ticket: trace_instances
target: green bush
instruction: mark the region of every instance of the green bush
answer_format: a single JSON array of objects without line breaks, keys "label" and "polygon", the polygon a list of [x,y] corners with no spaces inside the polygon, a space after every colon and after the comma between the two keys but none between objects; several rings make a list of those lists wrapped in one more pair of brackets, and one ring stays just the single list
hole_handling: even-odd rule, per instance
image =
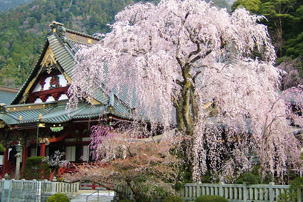
[{"label": "green bush", "polygon": [[303,177],[298,177],[294,179],[290,184],[290,190],[293,191],[297,191],[297,189],[299,189],[303,187]]},{"label": "green bush", "polygon": [[5,152],[6,148],[1,144],[0,145],[0,151],[1,153]]},{"label": "green bush", "polygon": [[182,198],[178,196],[172,195],[170,195],[166,197],[163,202],[183,202]]},{"label": "green bush", "polygon": [[285,192],[286,193],[282,193],[279,195],[278,202],[290,202],[297,201],[297,190],[302,188],[303,186],[303,177],[296,177],[290,184],[290,189]]},{"label": "green bush", "polygon": [[42,161],[42,159],[45,157],[39,156],[33,156],[35,157],[31,157],[27,158],[25,165],[23,174],[23,178],[28,179],[26,180],[39,179],[46,179],[49,177],[50,173],[50,169],[48,163]]},{"label": "green bush", "polygon": [[278,198],[278,202],[291,202],[295,200],[295,196],[296,197],[294,193],[290,193],[287,189],[285,193],[281,193]]},{"label": "green bush", "polygon": [[62,193],[57,193],[55,194],[54,194],[47,199],[47,202],[70,202],[70,200],[67,195],[66,195]]},{"label": "green bush", "polygon": [[257,176],[250,172],[247,172],[242,174],[239,176],[240,177],[236,179],[235,184],[241,184],[245,183],[249,185],[252,184],[259,184],[261,180],[262,179],[258,176]]},{"label": "green bush", "polygon": [[180,182],[176,182],[174,186],[174,189],[177,191],[182,190],[180,189],[184,187],[184,184]]},{"label": "green bush", "polygon": [[211,171],[207,171],[201,178],[201,182],[204,183],[219,183],[219,176],[213,172]]},{"label": "green bush", "polygon": [[228,200],[220,196],[206,195],[202,196],[200,196],[196,198],[194,202],[228,202]]},{"label": "green bush", "polygon": [[64,182],[65,179],[62,177],[56,179],[58,183],[59,182]]},{"label": "green bush", "polygon": [[125,199],[121,199],[123,200],[119,200],[119,202],[133,202],[131,200]]}]

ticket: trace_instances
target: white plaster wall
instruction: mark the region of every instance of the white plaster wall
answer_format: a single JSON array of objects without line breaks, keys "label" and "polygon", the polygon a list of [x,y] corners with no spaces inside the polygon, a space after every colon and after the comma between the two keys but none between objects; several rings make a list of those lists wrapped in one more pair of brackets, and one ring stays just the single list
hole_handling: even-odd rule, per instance
[{"label": "white plaster wall", "polygon": [[47,102],[55,101],[55,99],[51,96],[50,95],[46,101]]},{"label": "white plaster wall", "polygon": [[50,83],[51,77],[47,77],[45,80],[45,81],[44,89],[42,90],[46,90],[50,89]]},{"label": "white plaster wall", "polygon": [[65,87],[68,83],[64,76],[61,74],[62,75],[58,75],[59,79],[59,82],[60,86]]},{"label": "white plaster wall", "polygon": [[41,99],[39,98],[37,98],[34,103],[43,103]]},{"label": "white plaster wall", "polygon": [[41,85],[38,83],[35,87],[33,91],[34,92],[42,91],[41,90]]},{"label": "white plaster wall", "polygon": [[68,98],[66,94],[62,94],[59,98],[58,100],[67,100]]}]

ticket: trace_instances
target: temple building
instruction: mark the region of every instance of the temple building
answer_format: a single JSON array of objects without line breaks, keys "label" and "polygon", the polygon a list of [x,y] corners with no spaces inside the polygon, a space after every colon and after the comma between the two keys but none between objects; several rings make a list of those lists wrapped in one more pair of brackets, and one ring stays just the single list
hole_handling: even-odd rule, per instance
[{"label": "temple building", "polygon": [[90,45],[98,43],[99,38],[65,28],[62,23],[54,22],[50,25],[50,32],[47,37],[43,49],[39,58],[25,82],[9,105],[4,103],[0,105],[0,134],[1,142],[6,148],[3,159],[3,166],[1,174],[12,173],[15,166],[15,145],[21,142],[22,148],[22,168],[24,168],[24,163],[29,156],[51,156],[55,151],[59,150],[65,153],[65,159],[71,162],[82,162],[91,160],[89,148],[91,126],[102,123],[109,125],[117,120],[121,121],[129,119],[131,114],[132,109],[114,94],[109,95],[105,93],[101,86],[95,86],[95,95],[88,95],[86,99],[81,103],[79,103],[78,108],[67,111],[66,106],[68,99],[68,89],[72,81],[73,68],[75,61],[75,55],[80,45]]}]

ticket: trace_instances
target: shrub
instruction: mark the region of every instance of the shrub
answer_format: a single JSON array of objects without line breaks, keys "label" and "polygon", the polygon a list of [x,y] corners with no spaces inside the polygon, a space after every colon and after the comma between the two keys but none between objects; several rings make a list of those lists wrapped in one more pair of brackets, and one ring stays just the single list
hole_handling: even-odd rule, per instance
[{"label": "shrub", "polygon": [[58,183],[59,182],[64,182],[65,179],[62,177],[56,179]]},{"label": "shrub", "polygon": [[297,201],[297,190],[302,188],[303,186],[303,177],[296,177],[290,184],[290,189],[285,192],[286,193],[281,193],[278,198],[278,202],[288,202]]},{"label": "shrub", "polygon": [[131,200],[125,199],[121,199],[123,200],[119,200],[119,202],[133,202]]},{"label": "shrub", "polygon": [[180,182],[176,182],[174,186],[174,189],[177,191],[182,190],[180,189],[184,187],[184,184]]},{"label": "shrub", "polygon": [[295,178],[290,184],[290,187],[291,191],[297,191],[297,189],[299,189],[303,187],[303,177],[299,177]]},{"label": "shrub", "polygon": [[5,152],[6,148],[1,144],[0,145],[0,153],[1,153]]},{"label": "shrub", "polygon": [[195,201],[193,202],[228,202],[228,200],[220,196],[206,195],[205,196],[201,196],[197,197]]},{"label": "shrub", "polygon": [[259,184],[261,180],[262,179],[258,176],[257,176],[250,172],[246,172],[246,173],[241,174],[239,178],[234,182],[237,184],[244,184],[242,183],[251,184]]},{"label": "shrub", "polygon": [[214,173],[211,171],[207,171],[201,178],[201,182],[204,183],[219,183],[220,179],[219,181],[219,176],[215,173]]},{"label": "shrub", "polygon": [[47,199],[47,202],[70,202],[69,198],[67,197],[68,196],[62,193],[57,193],[55,194],[54,194]]},{"label": "shrub", "polygon": [[27,158],[25,165],[23,174],[23,178],[28,179],[26,180],[39,179],[44,179],[49,177],[50,171],[49,165],[45,162],[44,162],[41,160],[45,157],[39,156],[33,156],[35,157],[31,157]]},{"label": "shrub", "polygon": [[289,191],[284,192],[286,193],[281,193],[278,198],[278,202],[290,202],[294,201],[295,197],[295,194],[294,193],[290,193]]},{"label": "shrub", "polygon": [[182,198],[178,196],[172,195],[170,195],[166,197],[163,202],[183,202]]}]

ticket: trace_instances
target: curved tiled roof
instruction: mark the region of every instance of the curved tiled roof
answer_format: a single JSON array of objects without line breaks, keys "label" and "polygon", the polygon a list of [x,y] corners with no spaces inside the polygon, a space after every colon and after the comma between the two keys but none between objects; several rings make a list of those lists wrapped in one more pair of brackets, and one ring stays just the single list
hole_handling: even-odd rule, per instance
[{"label": "curved tiled roof", "polygon": [[[79,104],[78,108],[72,109],[69,111],[66,110],[66,103],[61,103],[59,104],[55,104],[48,106],[36,109],[32,109],[10,110],[5,113],[0,113],[0,120],[3,120],[7,124],[11,125],[22,124],[27,124],[39,122],[46,123],[63,123],[68,122],[71,120],[79,119],[98,118],[102,114],[106,114],[105,107],[101,105],[92,106],[86,103]],[[14,106],[6,106],[9,108]]]},{"label": "curved tiled roof", "polygon": [[[94,95],[89,95],[101,104],[94,106],[87,104],[80,104],[79,107],[68,112],[65,109],[66,103],[52,103],[51,106],[36,108],[28,108],[20,110],[10,110],[5,114],[0,114],[0,120],[2,120],[8,124],[25,124],[34,123],[38,121],[46,123],[62,123],[67,122],[73,119],[79,119],[96,118],[100,116],[100,114],[112,114],[121,118],[127,119],[131,119],[131,108],[126,104],[125,99],[120,99],[118,95],[110,96],[104,91],[103,87],[96,82],[94,88],[95,90]],[[25,90],[30,83],[37,75],[41,68],[40,63],[42,62],[44,55],[50,46],[56,60],[62,69],[71,80],[73,77],[73,70],[75,62],[75,55],[79,48],[79,44],[84,45],[80,42],[85,37],[95,40],[100,40],[100,38],[81,33],[76,31],[60,27],[60,31],[54,31],[48,36],[40,57],[31,72],[29,76],[14,99],[11,106],[7,106],[8,109],[18,105],[24,95]],[[80,40],[77,41],[72,39],[70,34],[68,38],[63,32],[68,32],[80,36]],[[23,106],[31,105],[36,106],[39,104],[20,104]],[[53,26],[63,26],[59,22]],[[43,115],[39,121],[39,115]]]}]

